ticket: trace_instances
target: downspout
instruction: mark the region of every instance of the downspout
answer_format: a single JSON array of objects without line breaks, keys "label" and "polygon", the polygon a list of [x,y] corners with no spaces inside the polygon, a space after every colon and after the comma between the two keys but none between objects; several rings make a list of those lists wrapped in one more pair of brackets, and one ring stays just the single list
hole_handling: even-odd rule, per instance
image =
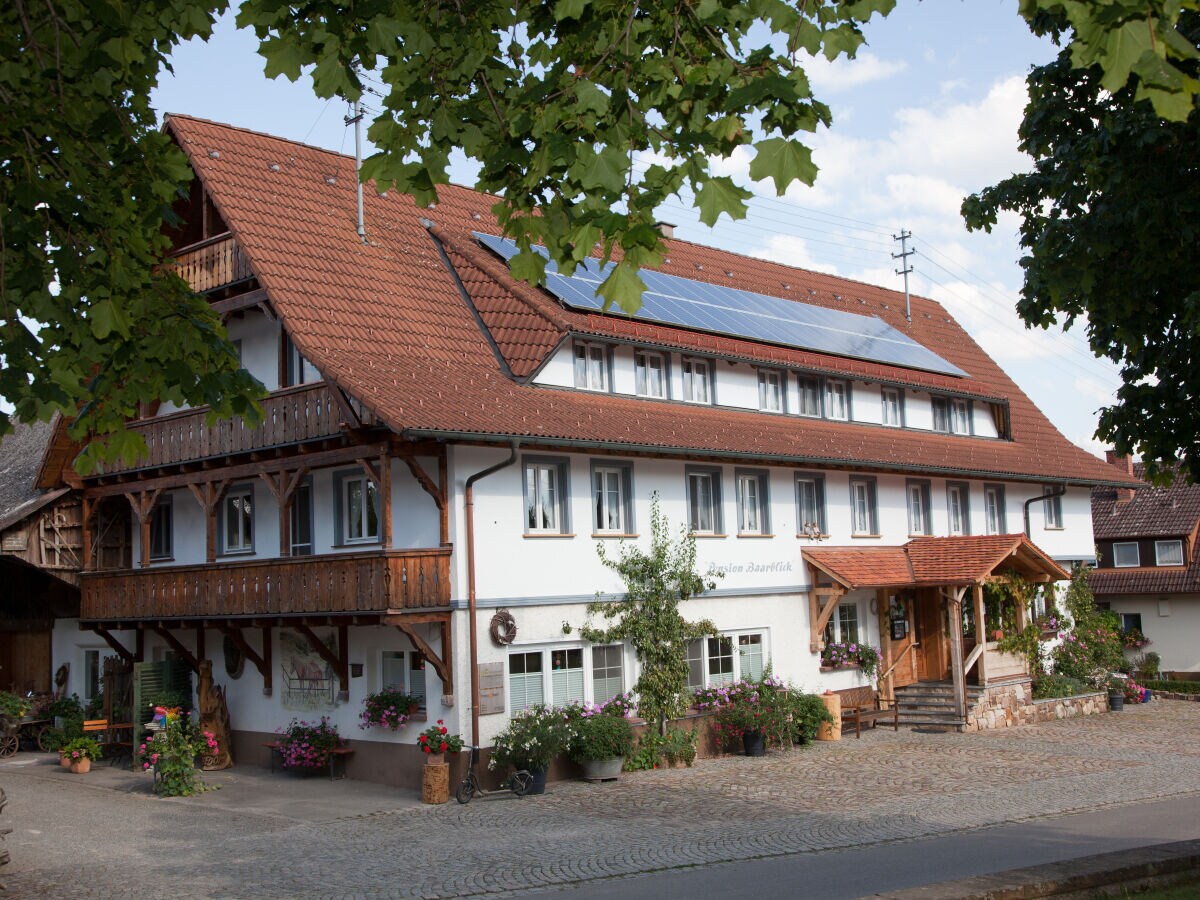
[{"label": "downspout", "polygon": [[473,488],[475,483],[516,462],[520,441],[512,440],[509,458],[467,477],[465,485],[464,500],[466,523],[466,554],[468,593],[470,678],[471,696],[471,714],[472,766],[478,762],[479,750],[479,714],[480,692],[478,666],[478,646],[475,573],[473,515]]},{"label": "downspout", "polygon": [[1047,493],[1031,498],[1023,503],[1023,509],[1024,533],[1027,538],[1031,540],[1030,507],[1032,503],[1063,496],[1066,492],[1067,488],[1065,483]]}]

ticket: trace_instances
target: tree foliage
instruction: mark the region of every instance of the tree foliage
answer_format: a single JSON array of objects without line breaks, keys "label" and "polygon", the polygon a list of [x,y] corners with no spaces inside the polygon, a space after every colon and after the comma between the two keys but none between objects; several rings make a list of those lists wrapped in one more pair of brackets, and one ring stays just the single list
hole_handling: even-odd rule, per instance
[{"label": "tree foliage", "polygon": [[[91,432],[114,435],[108,451],[131,458],[143,444],[123,428],[140,404],[158,399],[211,405],[218,414],[250,414],[260,387],[243,371],[214,311],[179,278],[156,267],[168,245],[161,229],[190,174],[185,158],[158,129],[148,98],[168,53],[180,40],[209,33],[216,7],[180,0],[156,0],[135,4],[81,0],[15,1],[0,4],[0,252],[0,394],[23,420],[46,418],[56,410],[78,417],[72,435],[84,441]],[[83,457],[85,467],[95,463],[99,448],[93,447]],[[6,429],[7,417],[0,411],[0,432]]]},{"label": "tree foliage", "polygon": [[[969,228],[993,228],[1000,210],[1020,214],[1025,278],[1018,311],[1029,326],[1048,327],[1083,319],[1092,351],[1121,365],[1121,382],[1116,403],[1101,410],[1098,435],[1124,454],[1140,453],[1151,475],[1168,475],[1177,457],[1193,480],[1200,476],[1200,276],[1193,249],[1200,244],[1200,181],[1196,167],[1196,149],[1200,144],[1200,112],[1193,110],[1184,122],[1162,121],[1132,85],[1113,92],[1102,68],[1075,69],[1071,51],[1065,49],[1052,63],[1034,70],[1028,78],[1030,99],[1021,128],[1021,147],[1036,160],[1033,172],[1013,176],[966,199],[962,209]],[[1190,12],[1182,20],[1183,33],[1194,48],[1200,39],[1200,14]],[[1192,60],[1183,69],[1194,77],[1198,67]]]},{"label": "tree foliage", "polygon": [[[364,166],[364,176],[431,203],[455,147],[482,166],[477,187],[500,194],[496,216],[524,251],[511,262],[518,278],[543,278],[545,259],[528,248],[540,241],[557,265],[568,268],[598,247],[618,263],[600,290],[626,311],[638,308],[642,287],[637,268],[660,261],[663,245],[655,209],[670,196],[690,192],[704,222],[744,215],[749,194],[712,164],[742,148],[752,148],[751,178],[772,181],[778,193],[817,174],[802,135],[830,122],[830,109],[813,96],[800,55],[853,56],[862,41],[861,24],[892,9],[896,0],[682,0],[540,0],[517,4],[435,0],[417,5],[385,0],[244,0],[237,22],[259,36],[268,74],[296,79],[307,69],[320,96],[360,97],[360,72],[371,72],[389,88],[368,133],[380,151]],[[25,420],[61,411],[75,418],[74,437],[108,436],[107,447],[90,447],[82,461],[90,466],[103,454],[133,456],[144,445],[123,426],[143,401],[210,403],[219,415],[252,413],[259,388],[242,372],[215,315],[177,279],[157,268],[166,246],[161,228],[191,176],[182,155],[157,128],[148,98],[174,47],[195,36],[207,38],[228,0],[15,0],[0,4],[0,344],[0,395]],[[1130,82],[1167,118],[1184,118],[1196,95],[1191,48],[1175,34],[1180,9],[1195,9],[1200,0],[1022,0],[1021,12],[1036,28],[1047,16],[1070,22],[1075,61],[1102,68],[1110,91]],[[656,160],[643,170],[633,162],[640,151]]]},{"label": "tree foliage", "polygon": [[639,714],[649,720],[657,720],[663,729],[666,719],[678,716],[687,706],[685,699],[689,672],[686,654],[688,642],[716,634],[716,626],[710,621],[686,622],[679,610],[680,604],[705,590],[714,588],[721,573],[711,572],[705,577],[696,572],[696,539],[684,530],[676,541],[671,538],[668,519],[661,513],[656,494],[650,507],[651,541],[647,550],[622,541],[617,559],[610,557],[601,542],[596,548],[602,563],[621,577],[627,593],[621,600],[592,602],[588,607],[588,615],[598,615],[612,624],[600,628],[587,624],[579,630],[584,640],[599,644],[628,642],[634,649],[642,669],[633,690],[637,693]]}]

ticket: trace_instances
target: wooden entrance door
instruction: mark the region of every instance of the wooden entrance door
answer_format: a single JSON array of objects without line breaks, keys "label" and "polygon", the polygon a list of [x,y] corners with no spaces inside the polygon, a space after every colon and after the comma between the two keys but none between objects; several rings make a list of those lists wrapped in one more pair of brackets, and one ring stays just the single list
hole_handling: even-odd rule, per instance
[{"label": "wooden entrance door", "polygon": [[945,620],[942,598],[936,590],[923,590],[918,592],[915,613],[915,631],[917,666],[917,677],[923,681],[942,681],[949,678],[949,665],[946,645]]},{"label": "wooden entrance door", "polygon": [[915,642],[914,618],[915,614],[915,596],[910,590],[902,593],[887,595],[888,604],[880,616],[881,630],[885,630],[886,658],[884,662],[884,670],[895,664],[892,670],[892,689],[916,683],[918,676]]},{"label": "wooden entrance door", "polygon": [[0,632],[0,687],[22,695],[30,691],[41,693],[49,692],[51,669],[51,634],[49,630]]}]

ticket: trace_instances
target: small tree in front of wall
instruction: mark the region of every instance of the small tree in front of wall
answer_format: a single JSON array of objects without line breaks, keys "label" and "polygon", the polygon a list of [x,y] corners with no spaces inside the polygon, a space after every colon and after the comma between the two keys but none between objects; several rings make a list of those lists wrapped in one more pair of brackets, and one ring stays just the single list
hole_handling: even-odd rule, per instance
[{"label": "small tree in front of wall", "polygon": [[666,720],[681,715],[689,703],[687,649],[690,641],[714,635],[717,627],[710,621],[687,622],[679,611],[679,605],[702,591],[712,589],[723,573],[710,570],[704,577],[696,572],[696,538],[684,530],[676,541],[671,539],[668,519],[661,513],[657,494],[653,495],[650,514],[651,540],[648,550],[621,541],[618,558],[609,557],[602,543],[596,549],[603,565],[617,573],[625,585],[625,598],[613,601],[598,600],[588,605],[588,615],[599,615],[610,623],[605,628],[586,625],[579,630],[585,640],[598,644],[628,642],[634,649],[642,669],[633,690],[638,694],[638,710],[642,718],[658,722],[660,734],[665,734]]}]

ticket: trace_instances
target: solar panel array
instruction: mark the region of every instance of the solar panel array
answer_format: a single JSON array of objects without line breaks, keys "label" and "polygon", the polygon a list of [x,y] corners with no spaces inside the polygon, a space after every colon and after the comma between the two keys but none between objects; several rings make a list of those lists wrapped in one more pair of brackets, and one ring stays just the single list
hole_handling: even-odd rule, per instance
[{"label": "solar panel array", "polygon": [[[646,286],[641,307],[632,318],[703,331],[942,374],[967,377],[965,372],[876,317],[854,314],[724,286],[715,285],[643,268],[639,274]],[[551,260],[546,261],[546,288],[563,303],[575,309],[604,312],[604,298],[596,292],[613,266],[589,257],[570,275],[562,275]],[[507,261],[519,252],[513,240],[475,232],[475,238]]]}]

